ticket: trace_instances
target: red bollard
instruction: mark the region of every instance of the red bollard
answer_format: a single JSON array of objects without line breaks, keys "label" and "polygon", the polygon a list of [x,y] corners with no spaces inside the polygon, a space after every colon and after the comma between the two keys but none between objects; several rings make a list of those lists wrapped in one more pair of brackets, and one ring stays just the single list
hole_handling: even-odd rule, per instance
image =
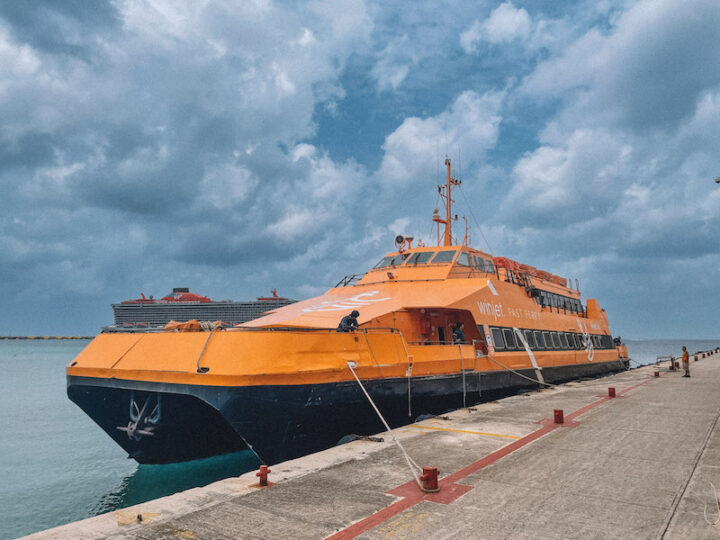
[{"label": "red bollard", "polygon": [[259,485],[265,488],[268,484],[268,474],[272,471],[265,465],[261,465],[259,470],[256,474],[257,477],[259,477]]},{"label": "red bollard", "polygon": [[554,423],[557,424],[563,424],[564,422],[564,415],[563,410],[559,409],[555,409],[554,412]]},{"label": "red bollard", "polygon": [[679,368],[680,366],[679,362],[674,362],[674,366],[675,368]]},{"label": "red bollard", "polygon": [[659,375],[659,371],[656,370],[654,373],[654,377],[659,377],[660,373]]},{"label": "red bollard", "polygon": [[612,398],[616,397],[616,392],[614,387],[609,387],[608,390],[608,395],[611,399]]},{"label": "red bollard", "polygon": [[432,493],[439,492],[440,488],[438,482],[438,469],[434,467],[423,467],[423,473],[420,478],[421,482],[421,488],[423,492]]}]

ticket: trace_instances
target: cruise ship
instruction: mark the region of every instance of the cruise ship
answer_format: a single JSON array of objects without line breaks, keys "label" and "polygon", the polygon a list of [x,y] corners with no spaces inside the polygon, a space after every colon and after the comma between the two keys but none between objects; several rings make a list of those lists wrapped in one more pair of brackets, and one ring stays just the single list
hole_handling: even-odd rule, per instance
[{"label": "cruise ship", "polygon": [[[326,449],[353,435],[366,435],[385,431],[370,399],[393,428],[422,417],[468,406],[507,393],[627,369],[629,360],[626,347],[611,334],[607,313],[596,299],[583,299],[578,288],[552,273],[471,247],[465,238],[457,242],[452,235],[452,189],[461,182],[452,177],[448,158],[446,182],[437,188],[444,203],[444,214],[437,208],[431,218],[437,227],[437,246],[425,245],[405,236],[394,237],[394,247],[366,272],[344,278],[323,295],[293,303],[234,328],[203,327],[188,331],[105,332],[98,335],[67,367],[67,395],[133,458],[141,463],[171,463],[250,448],[267,465]],[[339,322],[353,311],[358,311],[356,330],[337,331]]]},{"label": "cruise ship", "polygon": [[109,332],[142,332],[152,329],[162,328],[171,321],[186,322],[191,320],[206,321],[221,321],[224,326],[234,326],[257,318],[268,312],[295,302],[294,300],[278,296],[276,289],[272,289],[270,297],[258,297],[256,301],[233,301],[229,300],[215,301],[207,297],[192,293],[186,287],[175,287],[171,293],[157,300],[153,296],[147,297],[142,293],[140,298],[122,301],[111,305],[114,316],[114,323],[103,329]]}]

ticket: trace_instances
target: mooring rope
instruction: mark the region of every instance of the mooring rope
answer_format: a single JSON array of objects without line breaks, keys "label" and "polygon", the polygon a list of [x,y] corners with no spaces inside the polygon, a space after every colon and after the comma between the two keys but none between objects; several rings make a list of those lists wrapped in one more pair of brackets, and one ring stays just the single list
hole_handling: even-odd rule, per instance
[{"label": "mooring rope", "polygon": [[392,432],[389,426],[377,407],[358,377],[354,370],[354,362],[348,361],[347,365],[361,389],[385,427],[388,433],[396,444],[400,449],[409,467],[412,476],[420,488],[423,489],[419,479],[423,469],[409,456],[402,445]]},{"label": "mooring rope", "polygon": [[217,325],[212,328],[198,356],[196,363],[196,371],[201,374],[201,369],[206,370],[205,373],[209,368],[200,368],[200,361],[203,356],[211,338],[214,333],[221,325]]}]

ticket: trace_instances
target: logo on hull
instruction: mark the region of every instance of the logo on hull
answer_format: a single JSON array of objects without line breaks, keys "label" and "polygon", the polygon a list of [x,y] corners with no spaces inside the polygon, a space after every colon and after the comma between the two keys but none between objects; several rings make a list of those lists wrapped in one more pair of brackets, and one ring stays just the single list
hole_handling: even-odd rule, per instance
[{"label": "logo on hull", "polygon": [[376,290],[371,292],[361,293],[352,297],[341,299],[334,301],[324,301],[319,304],[307,307],[302,310],[304,312],[325,312],[346,310],[350,308],[359,308],[368,306],[373,304],[391,299],[391,297],[379,298],[371,298],[380,292]]}]

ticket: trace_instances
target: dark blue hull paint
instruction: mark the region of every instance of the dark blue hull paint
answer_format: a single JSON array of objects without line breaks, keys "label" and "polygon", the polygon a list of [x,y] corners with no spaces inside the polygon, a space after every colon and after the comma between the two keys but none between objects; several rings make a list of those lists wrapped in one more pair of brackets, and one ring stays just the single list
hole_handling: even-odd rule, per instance
[{"label": "dark blue hull paint", "polygon": [[[79,406],[139,463],[157,464],[184,461],[241,450],[249,446],[266,464],[273,464],[319,451],[335,445],[343,437],[350,434],[367,435],[384,431],[383,426],[355,381],[311,385],[228,387],[155,383],[113,379],[100,379],[68,376],[68,397]],[[408,398],[408,378],[362,381],[391,427],[406,425],[421,415],[443,413],[463,406],[463,374],[410,379],[410,404]],[[510,372],[465,373],[465,401],[467,406],[538,386]],[[617,361],[542,369],[547,382],[561,382],[585,376],[595,376],[625,369],[628,362]],[[160,395],[162,403],[158,421],[152,427],[153,434],[131,437],[117,427],[128,427],[132,398],[140,409],[146,400],[153,406]],[[523,370],[524,375],[534,378],[534,370]]]}]

